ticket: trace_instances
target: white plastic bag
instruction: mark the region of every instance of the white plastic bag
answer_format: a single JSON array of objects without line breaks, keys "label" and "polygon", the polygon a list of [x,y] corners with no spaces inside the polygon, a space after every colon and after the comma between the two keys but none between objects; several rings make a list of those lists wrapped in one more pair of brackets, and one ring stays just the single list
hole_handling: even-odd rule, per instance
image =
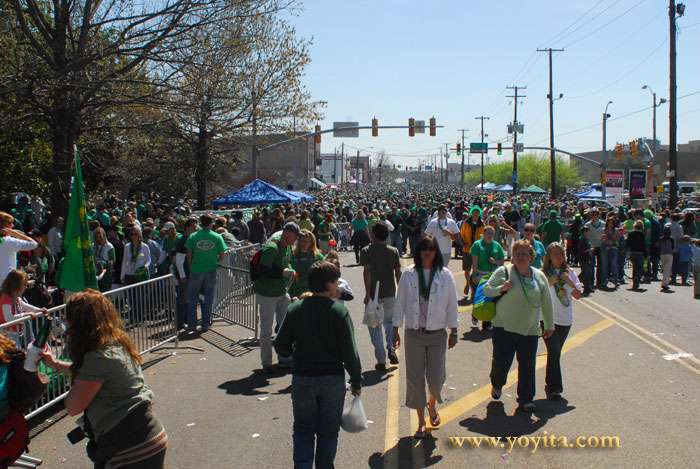
[{"label": "white plastic bag", "polygon": [[363,318],[363,324],[365,324],[372,328],[379,326],[384,320],[384,310],[383,305],[379,304],[378,300],[379,280],[376,284],[375,293],[375,297],[370,300],[365,307]]},{"label": "white plastic bag", "polygon": [[363,405],[359,396],[355,396],[349,405],[343,411],[341,423],[341,427],[348,433],[358,433],[368,428],[368,424],[366,414]]}]

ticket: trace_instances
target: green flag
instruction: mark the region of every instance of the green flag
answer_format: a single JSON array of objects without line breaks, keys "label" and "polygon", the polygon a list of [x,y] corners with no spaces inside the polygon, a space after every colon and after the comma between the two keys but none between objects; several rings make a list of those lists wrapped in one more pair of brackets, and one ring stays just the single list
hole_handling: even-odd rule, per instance
[{"label": "green flag", "polygon": [[74,291],[81,291],[87,288],[92,288],[98,290],[94,261],[89,234],[81,168],[78,152],[75,148],[75,172],[72,185],[70,202],[63,245],[65,253],[57,273],[57,285],[64,289]]}]

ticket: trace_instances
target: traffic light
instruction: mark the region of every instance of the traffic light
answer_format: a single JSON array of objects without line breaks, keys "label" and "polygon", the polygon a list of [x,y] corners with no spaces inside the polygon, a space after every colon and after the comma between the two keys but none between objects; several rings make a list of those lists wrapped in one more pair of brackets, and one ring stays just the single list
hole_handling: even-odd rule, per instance
[{"label": "traffic light", "polygon": [[502,143],[498,142],[500,143],[497,143],[497,155],[502,155]]},{"label": "traffic light", "polygon": [[415,136],[415,119],[413,118],[409,118],[408,125],[409,129],[408,129],[410,138]]},{"label": "traffic light", "polygon": [[636,141],[630,141],[629,144],[630,149],[631,153],[633,156],[637,156],[638,154],[636,143]]},{"label": "traffic light", "polygon": [[459,143],[457,143],[456,148],[456,153],[458,156],[461,155],[461,144]]},{"label": "traffic light", "polygon": [[375,118],[373,118],[372,121],[372,135],[373,137],[377,137],[378,135],[378,120]]},{"label": "traffic light", "polygon": [[321,131],[321,127],[320,125],[316,125],[315,128],[315,132],[316,132],[318,133],[314,136],[315,142],[315,143],[320,144],[321,142],[321,134],[319,132]]},{"label": "traffic light", "polygon": [[622,146],[621,144],[617,144],[615,147],[615,156],[618,158],[622,158],[623,150],[622,151]]},{"label": "traffic light", "polygon": [[435,129],[436,123],[436,119],[433,117],[429,119],[430,127],[429,132],[430,136],[436,136],[436,127]]},{"label": "traffic light", "polygon": [[422,169],[422,165],[419,165],[418,168],[419,171],[423,170]]},{"label": "traffic light", "polygon": [[653,169],[652,165],[648,165],[646,169],[647,171],[647,176],[648,186],[654,185],[653,184]]}]

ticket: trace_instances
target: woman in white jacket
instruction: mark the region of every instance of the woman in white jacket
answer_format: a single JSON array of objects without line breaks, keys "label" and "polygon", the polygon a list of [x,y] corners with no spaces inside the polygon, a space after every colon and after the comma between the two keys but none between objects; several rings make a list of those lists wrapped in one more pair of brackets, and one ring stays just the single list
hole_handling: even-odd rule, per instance
[{"label": "woman in white jacket", "polygon": [[[401,343],[399,329],[405,321],[405,356],[407,385],[406,398],[406,407],[417,410],[418,428],[414,437],[420,439],[424,438],[426,429],[425,408],[427,403],[431,426],[436,427],[440,425],[440,417],[435,407],[436,403],[442,403],[441,390],[446,378],[445,363],[446,349],[454,347],[457,343],[458,309],[456,286],[451,272],[443,266],[442,256],[438,255],[439,245],[433,236],[427,235],[419,240],[414,255],[414,262],[402,275],[399,284],[393,319],[393,344],[397,349]],[[430,397],[426,400],[425,384],[427,380]],[[450,331],[448,338],[447,327]]]}]

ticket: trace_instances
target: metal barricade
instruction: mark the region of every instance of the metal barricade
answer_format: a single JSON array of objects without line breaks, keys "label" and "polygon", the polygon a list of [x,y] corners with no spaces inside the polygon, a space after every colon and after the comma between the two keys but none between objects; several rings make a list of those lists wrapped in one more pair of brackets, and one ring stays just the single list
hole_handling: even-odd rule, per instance
[{"label": "metal barricade", "polygon": [[257,311],[257,304],[249,271],[249,263],[256,251],[260,248],[259,243],[234,249],[227,250],[217,270],[217,281],[213,312],[214,316],[218,317],[230,323],[235,324],[250,330],[254,331],[254,336],[257,340],[259,321]]},{"label": "metal barricade", "polygon": [[[105,296],[112,302],[124,323],[127,332],[140,354],[144,354],[160,346],[178,339],[175,321],[175,279],[172,274],[106,292]],[[66,304],[48,310],[35,319],[27,318],[0,325],[0,331],[10,330],[18,324],[22,324],[25,329],[38,330],[46,315],[54,318],[53,339],[49,344],[54,357],[61,359],[67,358],[64,322]],[[31,418],[61,400],[67,395],[70,385],[70,379],[66,376],[46,368],[41,364],[39,370],[49,376],[48,390],[41,399],[24,417]]]}]

